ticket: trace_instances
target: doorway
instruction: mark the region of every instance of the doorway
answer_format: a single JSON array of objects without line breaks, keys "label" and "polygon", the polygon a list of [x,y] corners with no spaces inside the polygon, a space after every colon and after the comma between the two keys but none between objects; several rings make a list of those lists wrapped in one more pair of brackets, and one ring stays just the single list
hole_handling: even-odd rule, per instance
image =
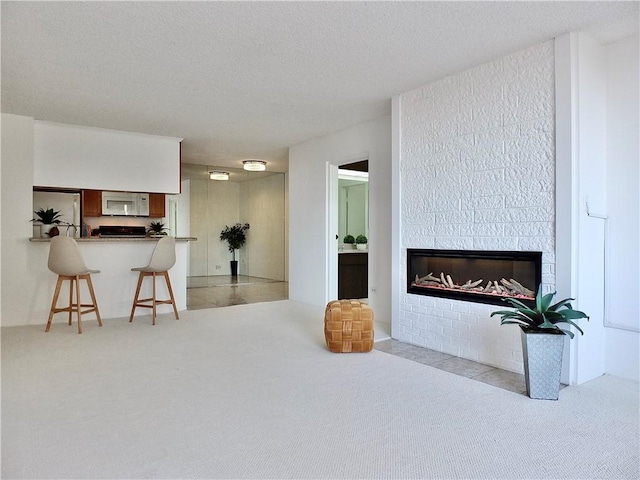
[{"label": "doorway", "polygon": [[337,286],[338,299],[355,299],[366,300],[368,296],[368,263],[369,207],[368,159],[338,166],[338,181],[337,185],[338,195],[338,239]]},{"label": "doorway", "polygon": [[[249,172],[235,168],[190,164],[182,164],[182,178],[189,182],[190,215],[190,234],[199,239],[190,245],[190,258],[187,282],[187,309],[195,309],[288,299],[288,284],[286,274],[286,230],[285,177],[283,173],[273,172]],[[241,249],[236,251],[238,263],[238,275],[232,275],[230,264],[233,257],[226,242],[220,240],[222,230],[237,223],[249,224],[246,243]],[[219,176],[211,173],[225,174]]]}]

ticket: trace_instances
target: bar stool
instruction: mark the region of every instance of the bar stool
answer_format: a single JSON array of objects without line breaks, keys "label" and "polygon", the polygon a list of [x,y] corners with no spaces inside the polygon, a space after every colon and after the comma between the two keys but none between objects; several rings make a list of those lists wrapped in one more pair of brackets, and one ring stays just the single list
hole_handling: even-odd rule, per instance
[{"label": "bar stool", "polygon": [[[87,269],[77,243],[72,237],[56,236],[51,239],[48,261],[48,268],[54,273],[59,274],[45,332],[49,332],[51,327],[54,314],[61,312],[68,312],[68,324],[72,325],[72,313],[77,311],[78,327],[78,333],[82,334],[82,325],[81,316],[88,313],[95,312],[99,326],[103,327],[91,279],[91,274],[100,272],[97,270]],[[56,306],[62,285],[65,280],[69,280],[69,306],[62,308],[57,308]],[[81,304],[79,279],[86,280],[92,302],[91,304]],[[75,288],[76,298],[74,303],[74,284]],[[84,311],[82,307],[91,307]]]},{"label": "bar stool", "polygon": [[[133,268],[130,270],[140,272],[129,322],[133,322],[134,314],[137,307],[152,308],[152,324],[155,325],[157,305],[162,304],[171,304],[175,315],[176,320],[180,319],[178,313],[168,272],[168,270],[174,266],[176,260],[175,251],[175,238],[167,236],[162,238],[158,241],[147,266]],[[164,277],[170,298],[166,300],[158,300],[156,292],[156,276],[161,275]],[[151,298],[139,299],[139,296],[143,280],[146,276],[151,276],[153,281]]]}]

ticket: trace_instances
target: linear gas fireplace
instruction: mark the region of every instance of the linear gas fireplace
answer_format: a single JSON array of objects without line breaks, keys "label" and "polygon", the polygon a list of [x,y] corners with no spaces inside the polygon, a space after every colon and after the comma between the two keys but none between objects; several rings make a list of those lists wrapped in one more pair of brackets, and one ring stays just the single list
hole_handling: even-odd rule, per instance
[{"label": "linear gas fireplace", "polygon": [[407,249],[407,293],[498,305],[506,305],[500,298],[507,297],[515,298],[529,305],[534,305],[536,291],[541,281],[541,252],[491,251],[412,249]]}]

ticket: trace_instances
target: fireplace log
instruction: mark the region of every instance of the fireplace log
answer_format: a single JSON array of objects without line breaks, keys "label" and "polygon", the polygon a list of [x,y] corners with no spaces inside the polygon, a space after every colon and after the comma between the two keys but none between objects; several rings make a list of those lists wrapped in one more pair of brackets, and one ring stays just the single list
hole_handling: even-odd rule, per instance
[{"label": "fireplace log", "polygon": [[503,278],[500,281],[501,284],[510,292],[518,293],[518,290],[515,285]]},{"label": "fireplace log", "polygon": [[432,272],[431,272],[424,278],[427,280],[434,282],[440,282],[440,279],[437,278],[432,275]]},{"label": "fireplace log", "polygon": [[459,285],[454,282],[450,274],[446,274],[441,272],[439,278],[434,276],[432,271],[425,276],[421,277],[416,273],[415,279],[411,284],[415,286],[456,290],[494,295],[517,297],[534,297],[535,293],[525,287],[514,279],[507,280],[503,277],[499,280],[489,280],[484,288],[482,285],[483,279],[475,280],[477,281],[467,280],[464,284]]},{"label": "fireplace log", "polygon": [[535,297],[535,292],[531,291],[533,290],[528,289],[515,280],[514,279],[510,279],[510,281],[516,288],[519,292],[527,296],[531,297]]},{"label": "fireplace log", "polygon": [[420,276],[416,275],[415,283],[420,284],[427,282],[433,282],[440,283],[440,279],[437,278],[432,275],[431,271],[429,274],[423,277],[418,277]]},{"label": "fireplace log", "polygon": [[446,275],[446,279],[449,286],[449,287],[454,288],[455,286],[454,282],[453,282],[451,277],[450,275]]},{"label": "fireplace log", "polygon": [[535,293],[523,286],[518,282],[513,279],[506,280],[503,277],[500,281],[501,284],[508,289],[508,293],[515,295],[521,294],[526,296],[533,297],[535,296]]},{"label": "fireplace log", "polygon": [[475,288],[483,282],[483,279],[481,279],[474,282],[473,282],[469,279],[463,286],[459,287],[464,290],[474,290],[483,291],[482,286],[478,289]]}]

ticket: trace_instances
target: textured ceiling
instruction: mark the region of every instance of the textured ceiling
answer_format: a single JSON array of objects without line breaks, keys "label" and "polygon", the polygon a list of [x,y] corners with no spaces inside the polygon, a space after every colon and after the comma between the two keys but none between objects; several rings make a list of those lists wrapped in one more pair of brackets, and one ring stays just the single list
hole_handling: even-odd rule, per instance
[{"label": "textured ceiling", "polygon": [[139,2],[1,2],[2,111],[51,121],[163,135],[183,138],[183,162],[239,167],[243,158],[267,159],[271,171],[287,171],[288,146],[388,114],[391,96],[570,31],[586,31],[605,44],[638,32],[638,2]]}]

